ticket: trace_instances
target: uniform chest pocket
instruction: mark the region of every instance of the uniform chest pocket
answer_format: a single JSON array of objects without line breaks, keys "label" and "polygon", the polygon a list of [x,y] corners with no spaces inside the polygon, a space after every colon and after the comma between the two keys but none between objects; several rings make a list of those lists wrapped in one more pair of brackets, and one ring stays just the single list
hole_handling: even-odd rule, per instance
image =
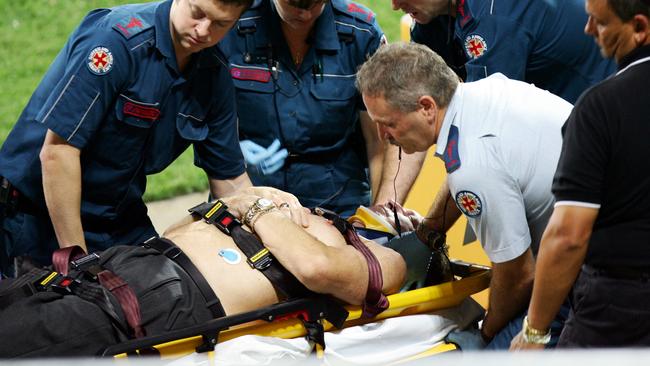
[{"label": "uniform chest pocket", "polygon": [[188,111],[186,112],[178,112],[176,119],[176,128],[181,137],[190,141],[202,141],[206,139],[210,130],[205,121],[205,113],[198,111]]},{"label": "uniform chest pocket", "polygon": [[130,126],[147,129],[151,127],[157,121],[160,116],[159,103],[149,103],[141,102],[121,96],[120,96],[116,104],[116,115],[118,120]]},{"label": "uniform chest pocket", "polygon": [[355,79],[354,75],[349,76],[345,75],[322,75],[324,76],[314,75],[315,81],[311,87],[311,93],[315,99],[326,101],[345,101],[356,98],[357,92],[354,83]]},{"label": "uniform chest pocket", "polygon": [[354,77],[324,75],[323,77],[316,76],[314,82],[310,88],[310,93],[314,102],[310,108],[310,124],[315,127],[322,139],[322,143],[329,143],[333,141],[338,140],[355,125],[358,114],[358,99],[357,91],[354,85]]},{"label": "uniform chest pocket", "polygon": [[104,165],[126,171],[136,167],[146,148],[146,143],[153,126],[157,123],[160,113],[158,103],[145,103],[123,96],[119,96],[115,105],[114,118],[109,118],[93,141],[93,149],[95,153],[95,159],[99,160]]},{"label": "uniform chest pocket", "polygon": [[236,93],[237,112],[239,120],[239,128],[242,136],[249,138],[253,136],[267,135],[273,133],[276,122],[273,93],[275,89],[275,85],[268,70],[264,68],[242,68],[232,67],[231,74]]}]

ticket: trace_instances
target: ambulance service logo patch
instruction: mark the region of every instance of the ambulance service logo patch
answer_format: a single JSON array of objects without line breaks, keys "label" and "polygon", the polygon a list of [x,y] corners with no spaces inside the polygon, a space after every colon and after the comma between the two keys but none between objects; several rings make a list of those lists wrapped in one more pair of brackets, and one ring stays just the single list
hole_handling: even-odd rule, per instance
[{"label": "ambulance service logo patch", "polygon": [[97,75],[103,75],[107,73],[112,69],[113,63],[113,57],[111,52],[107,48],[103,47],[95,47],[90,53],[88,57],[88,61],[87,65],[90,71]]},{"label": "ambulance service logo patch", "polygon": [[475,193],[468,191],[459,191],[456,195],[455,199],[457,207],[460,209],[462,213],[469,217],[477,217],[481,215],[482,209],[482,204],[480,199]]},{"label": "ambulance service logo patch", "polygon": [[482,56],[487,50],[487,44],[485,40],[479,34],[473,34],[475,35],[470,35],[465,38],[465,42],[464,44],[466,53],[471,59],[475,59]]}]

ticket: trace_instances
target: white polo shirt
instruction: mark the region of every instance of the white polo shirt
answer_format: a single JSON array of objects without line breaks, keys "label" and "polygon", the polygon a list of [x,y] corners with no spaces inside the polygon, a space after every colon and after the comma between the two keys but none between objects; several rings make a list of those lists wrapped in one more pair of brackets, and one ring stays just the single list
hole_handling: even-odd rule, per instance
[{"label": "white polo shirt", "polygon": [[511,80],[500,74],[493,74],[487,78],[474,82],[459,85],[446,112],[436,146],[436,155],[445,161],[451,194],[459,208],[465,215],[491,261],[497,263],[508,261],[520,256],[530,245],[535,255],[544,230],[552,212],[554,200],[551,190],[552,179],[556,169],[562,143],[561,129],[572,108],[571,104],[549,92],[520,81]]}]

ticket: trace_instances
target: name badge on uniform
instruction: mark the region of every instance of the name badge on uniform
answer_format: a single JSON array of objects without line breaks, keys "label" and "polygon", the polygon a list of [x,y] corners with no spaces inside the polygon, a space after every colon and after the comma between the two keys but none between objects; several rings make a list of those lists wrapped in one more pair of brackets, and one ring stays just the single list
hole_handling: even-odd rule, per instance
[{"label": "name badge on uniform", "polygon": [[268,70],[255,69],[241,68],[233,67],[231,70],[231,75],[234,79],[255,81],[262,82],[267,82],[270,80],[271,74]]}]

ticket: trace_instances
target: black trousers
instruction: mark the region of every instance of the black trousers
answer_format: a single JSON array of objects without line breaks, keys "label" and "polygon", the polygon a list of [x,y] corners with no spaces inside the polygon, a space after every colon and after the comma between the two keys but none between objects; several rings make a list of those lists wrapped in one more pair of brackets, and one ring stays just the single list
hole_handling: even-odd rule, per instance
[{"label": "black trousers", "polygon": [[[107,346],[121,342],[125,337],[107,314],[96,304],[73,295],[62,295],[48,290],[18,300],[0,312],[0,358],[29,357],[50,357],[91,356],[96,355]],[[201,323],[213,318],[201,294],[184,270],[171,260],[152,249],[136,246],[117,246],[100,253],[102,266],[123,278],[135,292],[139,301],[143,325],[148,336]],[[116,299],[108,293],[109,298],[121,320],[121,327],[127,327]]]},{"label": "black trousers", "polygon": [[559,340],[558,347],[570,348],[589,347],[631,347],[650,346],[650,283],[647,278],[626,279],[620,278],[613,278],[589,266],[584,265],[573,287],[572,302],[572,308]]}]

